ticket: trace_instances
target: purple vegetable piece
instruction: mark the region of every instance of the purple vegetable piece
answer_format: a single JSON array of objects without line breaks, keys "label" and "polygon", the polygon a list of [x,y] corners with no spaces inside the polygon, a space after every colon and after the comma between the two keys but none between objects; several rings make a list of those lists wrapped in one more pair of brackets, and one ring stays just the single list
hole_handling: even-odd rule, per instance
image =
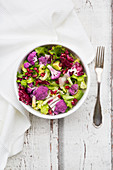
[{"label": "purple vegetable piece", "polygon": [[35,51],[31,52],[28,56],[28,58],[27,58],[30,64],[34,65],[37,60],[36,52]]},{"label": "purple vegetable piece", "polygon": [[32,88],[27,88],[27,93],[30,93],[34,90]]},{"label": "purple vegetable piece", "polygon": [[67,60],[71,62],[74,62],[74,60],[71,56],[67,55]]},{"label": "purple vegetable piece", "polygon": [[48,65],[49,64],[51,63],[51,56],[46,54],[45,55]]},{"label": "purple vegetable piece", "polygon": [[23,86],[19,86],[18,92],[19,96],[19,100],[23,102],[23,103],[27,105],[31,105],[32,101],[31,97],[27,94],[24,87]]},{"label": "purple vegetable piece", "polygon": [[33,86],[33,81],[32,83],[28,83],[28,86],[32,88]]},{"label": "purple vegetable piece", "polygon": [[80,76],[84,74],[82,65],[80,63],[76,62],[75,65],[76,70],[77,68],[77,76]]},{"label": "purple vegetable piece", "polygon": [[72,63],[65,58],[61,56],[60,55],[60,60],[62,64],[62,67],[65,68],[66,67],[67,68],[71,68],[73,64],[74,63]]},{"label": "purple vegetable piece", "polygon": [[27,62],[25,63],[24,64],[24,68],[28,68],[30,65],[31,64]]},{"label": "purple vegetable piece", "polygon": [[39,63],[39,65],[43,64],[46,65],[47,63],[47,58],[42,56],[39,58],[38,57]]},{"label": "purple vegetable piece", "polygon": [[80,71],[82,72],[77,72],[77,76],[85,75],[84,74],[84,72]]},{"label": "purple vegetable piece", "polygon": [[72,85],[69,89],[69,93],[72,95],[75,95],[78,90],[78,84],[76,84]]},{"label": "purple vegetable piece", "polygon": [[40,86],[35,90],[33,91],[33,95],[35,95],[37,100],[41,100],[45,99],[48,95],[48,88],[45,86]]},{"label": "purple vegetable piece", "polygon": [[54,113],[56,114],[60,113],[64,113],[66,111],[67,107],[67,106],[63,99],[62,99],[58,102],[56,103],[58,104],[56,104]]},{"label": "purple vegetable piece", "polygon": [[60,77],[61,72],[54,69],[53,68],[53,67],[49,65],[47,66],[51,73],[51,79],[56,79]]}]

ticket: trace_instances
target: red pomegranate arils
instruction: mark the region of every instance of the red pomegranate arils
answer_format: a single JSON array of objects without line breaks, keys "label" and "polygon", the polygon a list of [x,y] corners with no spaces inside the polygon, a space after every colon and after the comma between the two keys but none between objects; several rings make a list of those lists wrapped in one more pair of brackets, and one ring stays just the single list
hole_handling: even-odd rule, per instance
[{"label": "red pomegranate arils", "polygon": [[52,114],[52,110],[48,109],[50,110],[48,111],[51,116]]},{"label": "red pomegranate arils", "polygon": [[28,67],[27,69],[28,73],[30,69]]},{"label": "red pomegranate arils", "polygon": [[61,96],[59,95],[58,96],[61,100]]},{"label": "red pomegranate arils", "polygon": [[72,100],[71,103],[74,107],[75,103],[74,100],[73,102]]},{"label": "red pomegranate arils", "polygon": [[37,69],[38,68],[34,67],[34,70],[37,71]]},{"label": "red pomegranate arils", "polygon": [[69,89],[70,87],[69,86],[65,86],[65,89]]},{"label": "red pomegranate arils", "polygon": [[41,76],[44,77],[45,75],[45,73],[41,73]]}]

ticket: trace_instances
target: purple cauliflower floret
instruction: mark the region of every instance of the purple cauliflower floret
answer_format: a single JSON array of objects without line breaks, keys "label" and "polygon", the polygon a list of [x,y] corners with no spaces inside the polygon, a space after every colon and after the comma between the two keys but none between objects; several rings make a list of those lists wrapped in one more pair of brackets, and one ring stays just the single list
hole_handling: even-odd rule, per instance
[{"label": "purple cauliflower floret", "polygon": [[39,87],[35,90],[33,91],[33,95],[35,95],[37,100],[41,100],[45,99],[48,95],[48,87],[45,86],[41,86]]},{"label": "purple cauliflower floret", "polygon": [[75,65],[76,70],[77,68],[77,76],[80,76],[84,74],[82,65],[80,63],[76,62]]},{"label": "purple cauliflower floret", "polygon": [[30,93],[34,90],[32,88],[27,88],[27,93]]},{"label": "purple cauliflower floret", "polygon": [[67,106],[63,99],[62,99],[58,102],[57,103],[55,107],[54,113],[56,114],[63,113],[66,111],[67,107]]},{"label": "purple cauliflower floret", "polygon": [[28,86],[32,88],[33,86],[33,81],[32,83],[28,83]]},{"label": "purple cauliflower floret", "polygon": [[24,64],[24,68],[28,68],[30,65],[31,64],[27,62],[25,63]]},{"label": "purple cauliflower floret", "polygon": [[72,95],[75,95],[78,90],[78,84],[76,84],[72,85],[69,89],[69,93]]},{"label": "purple cauliflower floret", "polygon": [[46,65],[47,63],[47,58],[42,56],[39,58],[38,57],[39,63],[39,65],[43,64]]},{"label": "purple cauliflower floret", "polygon": [[61,72],[54,69],[53,68],[53,67],[49,65],[47,66],[51,73],[51,79],[54,79],[52,80],[59,78],[61,73]]},{"label": "purple cauliflower floret", "polygon": [[34,51],[30,53],[27,59],[28,59],[29,63],[33,65],[34,65],[37,60],[36,52]]}]

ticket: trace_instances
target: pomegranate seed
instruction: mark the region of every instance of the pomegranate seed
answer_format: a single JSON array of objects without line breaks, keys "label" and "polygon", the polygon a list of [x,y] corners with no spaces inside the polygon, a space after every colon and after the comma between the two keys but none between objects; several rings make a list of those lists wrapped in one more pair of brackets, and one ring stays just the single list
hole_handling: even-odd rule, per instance
[{"label": "pomegranate seed", "polygon": [[54,93],[55,95],[57,92],[57,90],[55,90]]},{"label": "pomegranate seed", "polygon": [[61,73],[65,74],[66,72],[66,70],[62,70],[64,71]]},{"label": "pomegranate seed", "polygon": [[22,91],[24,88],[22,85],[21,87]]},{"label": "pomegranate seed", "polygon": [[68,70],[68,68],[66,68],[66,73]]},{"label": "pomegranate seed", "polygon": [[70,83],[68,82],[70,81],[66,80],[66,84]]},{"label": "pomegranate seed", "polygon": [[69,86],[65,86],[65,89],[69,89],[70,87]]},{"label": "pomegranate seed", "polygon": [[37,73],[39,73],[39,70],[36,70]]},{"label": "pomegranate seed", "polygon": [[27,75],[25,78],[26,79],[28,79]]},{"label": "pomegranate seed", "polygon": [[64,53],[61,54],[62,57],[66,57],[66,54]]},{"label": "pomegranate seed", "polygon": [[59,80],[54,81],[58,84],[59,84]]},{"label": "pomegranate seed", "polygon": [[75,103],[75,105],[78,101],[75,97],[73,100]]},{"label": "pomegranate seed", "polygon": [[69,54],[68,49],[67,51],[66,49],[65,54]]},{"label": "pomegranate seed", "polygon": [[61,96],[59,95],[58,96],[61,100]]},{"label": "pomegranate seed", "polygon": [[34,67],[34,70],[37,71],[37,69],[38,68]]},{"label": "pomegranate seed", "polygon": [[41,73],[41,76],[44,77],[45,75],[45,73]]},{"label": "pomegranate seed", "polygon": [[50,115],[52,115],[52,111],[50,110],[48,111]]},{"label": "pomegranate seed", "polygon": [[28,73],[30,70],[28,67],[27,69]]},{"label": "pomegranate seed", "polygon": [[32,73],[34,71],[30,70],[29,69],[29,73]]},{"label": "pomegranate seed", "polygon": [[75,103],[74,100],[73,102],[72,100],[71,103],[74,107]]},{"label": "pomegranate seed", "polygon": [[31,73],[29,73],[28,76],[31,76]]},{"label": "pomegranate seed", "polygon": [[51,90],[50,89],[51,94],[53,94],[55,93]]},{"label": "pomegranate seed", "polygon": [[31,76],[34,78],[38,76],[36,75]]},{"label": "pomegranate seed", "polygon": [[59,66],[62,67],[62,63],[59,63]]}]

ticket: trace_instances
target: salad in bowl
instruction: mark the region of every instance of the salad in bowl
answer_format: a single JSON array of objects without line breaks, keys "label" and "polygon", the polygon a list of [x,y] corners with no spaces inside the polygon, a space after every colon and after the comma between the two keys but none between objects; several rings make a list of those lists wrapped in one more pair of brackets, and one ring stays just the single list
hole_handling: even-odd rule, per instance
[{"label": "salad in bowl", "polygon": [[55,117],[59,118],[69,114],[75,111],[77,107],[79,108],[83,101],[82,100],[84,97],[88,87],[88,76],[86,66],[85,67],[80,58],[72,51],[66,47],[60,45],[55,44],[51,45],[46,45],[40,46],[36,48],[26,55],[23,60],[19,66],[18,70],[16,73],[16,89],[18,92],[18,98],[26,109],[36,115],[49,118],[50,117],[54,119]]}]

